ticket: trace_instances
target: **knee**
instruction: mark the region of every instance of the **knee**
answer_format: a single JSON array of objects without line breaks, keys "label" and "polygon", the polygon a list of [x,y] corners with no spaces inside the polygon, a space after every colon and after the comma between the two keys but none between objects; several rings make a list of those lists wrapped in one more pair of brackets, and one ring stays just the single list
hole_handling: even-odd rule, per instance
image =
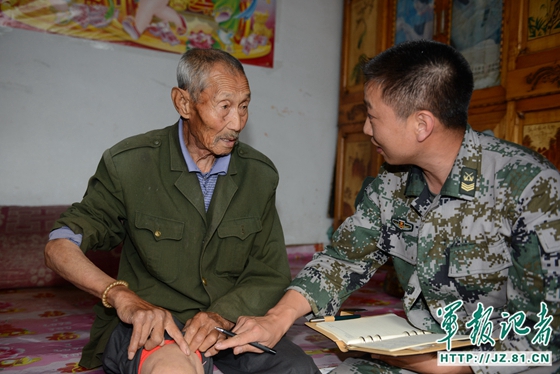
[{"label": "knee", "polygon": [[161,352],[157,352],[148,357],[142,366],[141,372],[138,374],[203,374],[204,372],[200,359],[196,354],[192,353],[188,356],[180,352],[180,354],[169,355],[157,354]]}]

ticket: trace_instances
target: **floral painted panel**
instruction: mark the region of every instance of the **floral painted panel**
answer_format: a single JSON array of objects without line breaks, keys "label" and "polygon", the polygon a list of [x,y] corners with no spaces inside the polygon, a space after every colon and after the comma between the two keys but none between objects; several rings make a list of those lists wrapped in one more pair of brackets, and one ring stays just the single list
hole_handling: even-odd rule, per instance
[{"label": "floral painted panel", "polygon": [[0,26],[21,28],[101,41],[117,43],[175,53],[182,53],[191,48],[213,48],[226,50],[244,63],[273,68],[273,49],[275,33],[276,0],[66,0],[8,0],[0,2]]},{"label": "floral painted panel", "polygon": [[359,0],[352,2],[350,10],[350,25],[348,47],[348,65],[346,81],[347,87],[350,91],[357,91],[362,90],[363,76],[361,69],[361,65],[366,59],[371,58],[376,54],[377,48],[377,35],[376,28],[378,0]]},{"label": "floral painted panel", "polygon": [[560,122],[551,122],[551,123],[528,125],[523,127],[523,145],[536,151],[548,158],[556,167],[560,169]]},{"label": "floral painted panel", "polygon": [[560,33],[560,0],[529,0],[528,27],[528,40],[530,40],[542,37]]}]

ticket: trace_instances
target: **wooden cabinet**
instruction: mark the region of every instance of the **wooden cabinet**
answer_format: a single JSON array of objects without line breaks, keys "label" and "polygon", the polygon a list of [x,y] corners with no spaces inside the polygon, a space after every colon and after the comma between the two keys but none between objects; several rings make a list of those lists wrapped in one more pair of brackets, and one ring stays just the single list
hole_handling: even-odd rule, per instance
[{"label": "wooden cabinet", "polygon": [[369,138],[362,131],[366,116],[366,109],[363,99],[363,77],[361,71],[361,64],[364,59],[375,55],[386,48],[380,29],[384,29],[387,18],[385,1],[380,0],[346,0],[344,8],[343,45],[340,83],[337,150],[335,184],[334,213],[333,225],[335,229],[349,216],[354,213],[354,201],[366,176],[376,174],[382,162],[382,158],[375,151]]},{"label": "wooden cabinet", "polygon": [[506,85],[506,97],[508,105],[506,132],[506,138],[529,147],[541,153],[554,163],[560,169],[560,150],[558,146],[560,142],[560,0],[526,0],[519,2],[511,2],[511,28],[508,55],[508,77]]},{"label": "wooden cabinet", "polygon": [[490,130],[497,136],[532,148],[543,154],[560,168],[560,21],[560,0],[523,0],[515,1],[493,0],[345,0],[340,87],[334,217],[333,226],[338,227],[354,210],[354,200],[366,176],[375,175],[383,160],[374,150],[368,137],[361,132],[367,114],[363,101],[363,81],[360,70],[360,62],[402,41],[418,37],[428,38],[452,45],[464,54],[471,65],[475,79],[475,88],[469,109],[469,124],[478,131]]}]

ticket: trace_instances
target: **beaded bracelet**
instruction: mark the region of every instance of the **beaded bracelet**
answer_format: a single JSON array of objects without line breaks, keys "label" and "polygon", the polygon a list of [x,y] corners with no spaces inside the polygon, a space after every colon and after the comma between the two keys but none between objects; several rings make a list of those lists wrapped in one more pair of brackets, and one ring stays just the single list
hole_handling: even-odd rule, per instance
[{"label": "beaded bracelet", "polygon": [[101,300],[103,305],[107,308],[113,308],[113,306],[108,303],[107,300],[107,295],[108,293],[113,287],[118,286],[123,286],[128,288],[129,284],[125,281],[121,280],[117,280],[107,286],[102,295],[102,299]]}]

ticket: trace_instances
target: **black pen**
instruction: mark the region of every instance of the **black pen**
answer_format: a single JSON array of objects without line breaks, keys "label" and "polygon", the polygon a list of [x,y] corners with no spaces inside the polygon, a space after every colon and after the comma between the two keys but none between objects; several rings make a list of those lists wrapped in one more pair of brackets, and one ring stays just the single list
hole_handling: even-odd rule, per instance
[{"label": "black pen", "polygon": [[[257,348],[262,350],[267,353],[276,354],[276,351],[266,346],[260,344],[256,342],[252,342],[248,344],[250,345]],[[230,337],[233,337],[237,335],[237,334],[219,327],[215,327],[215,329],[224,334]]]},{"label": "black pen", "polygon": [[362,316],[355,314],[351,315],[337,316],[330,316],[318,317],[310,319],[310,322],[316,323],[319,322],[330,322],[343,320],[360,318]]}]

